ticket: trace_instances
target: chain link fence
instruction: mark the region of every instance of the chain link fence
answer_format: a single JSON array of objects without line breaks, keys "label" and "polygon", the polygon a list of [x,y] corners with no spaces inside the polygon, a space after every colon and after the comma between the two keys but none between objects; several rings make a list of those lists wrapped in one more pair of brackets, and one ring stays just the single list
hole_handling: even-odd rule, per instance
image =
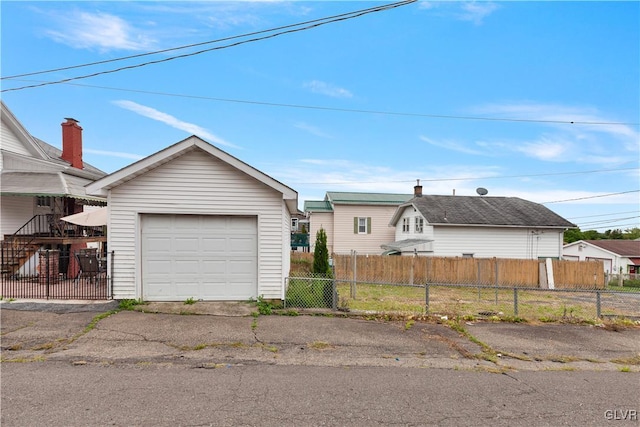
[{"label": "chain link fence", "polygon": [[[561,268],[573,266],[556,264],[558,282],[550,283],[541,282],[539,273],[532,282],[534,269],[529,264],[521,263],[522,271],[517,273],[518,264],[495,260],[478,260],[474,264],[466,260],[449,261],[430,260],[426,265],[428,274],[420,273],[414,264],[406,265],[406,260],[397,261],[401,257],[388,257],[389,263],[381,267],[378,261],[352,257],[350,269],[334,267],[333,278],[315,276],[301,269],[293,272],[286,282],[285,306],[291,308],[319,308],[370,313],[407,313],[423,315],[458,316],[462,318],[507,318],[546,322],[563,321],[580,321],[611,317],[640,319],[640,284],[635,277],[605,278],[602,270],[590,270],[592,266],[601,267],[599,263],[586,265],[586,274],[577,279]],[[456,270],[435,276],[437,263]],[[507,268],[511,269],[509,280],[505,280]]]}]

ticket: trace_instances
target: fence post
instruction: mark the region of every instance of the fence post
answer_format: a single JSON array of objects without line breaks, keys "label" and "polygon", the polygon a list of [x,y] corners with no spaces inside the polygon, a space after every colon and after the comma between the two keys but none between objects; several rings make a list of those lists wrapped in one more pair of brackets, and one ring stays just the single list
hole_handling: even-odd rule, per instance
[{"label": "fence post", "polygon": [[600,291],[597,291],[596,294],[596,306],[597,318],[601,318],[601,295]]},{"label": "fence post", "polygon": [[114,252],[112,249],[111,253],[110,266],[110,276],[109,281],[110,283],[108,291],[111,294],[107,296],[113,299],[113,291],[114,271]]},{"label": "fence post", "polygon": [[425,303],[426,313],[430,312],[429,311],[429,306],[430,302],[429,300],[430,294],[429,296],[430,286],[428,282],[426,282],[425,285]]},{"label": "fence post", "polygon": [[513,288],[514,298],[514,317],[517,317],[518,315],[518,291],[516,287]]},{"label": "fence post", "polygon": [[497,306],[498,302],[498,292],[499,278],[498,259],[496,258],[494,258],[495,262],[495,303]]},{"label": "fence post", "polygon": [[478,301],[481,301],[481,287],[480,289],[481,281],[481,260],[478,260],[477,265],[477,274],[478,294]]},{"label": "fence post", "polygon": [[356,298],[356,293],[357,271],[357,254],[355,250],[351,250],[352,256],[352,280],[350,292],[351,294],[351,298],[355,300]]},{"label": "fence post", "polygon": [[50,281],[50,250],[46,249],[46,277],[45,281],[46,287],[46,299],[48,300],[49,299],[49,295],[50,287],[49,289]]}]

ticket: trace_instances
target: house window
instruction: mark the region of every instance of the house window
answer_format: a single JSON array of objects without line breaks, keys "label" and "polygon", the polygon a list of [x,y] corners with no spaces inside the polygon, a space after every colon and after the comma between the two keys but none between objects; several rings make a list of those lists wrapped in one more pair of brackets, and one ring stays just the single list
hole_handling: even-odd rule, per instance
[{"label": "house window", "polygon": [[52,205],[52,198],[47,196],[38,196],[36,199],[36,206],[39,207],[51,207]]},{"label": "house window", "polygon": [[298,218],[291,218],[291,227],[292,231],[297,231],[298,229]]},{"label": "house window", "polygon": [[462,256],[464,258],[473,258],[474,256],[474,254],[472,253],[463,253]]},{"label": "house window", "polygon": [[415,220],[415,232],[418,233],[423,233],[424,225],[424,218],[420,217],[416,217]]},{"label": "house window", "polygon": [[370,234],[371,232],[371,217],[354,217],[354,234]]},{"label": "house window", "polygon": [[403,233],[407,233],[410,232],[410,218],[403,218],[402,225],[402,231]]}]

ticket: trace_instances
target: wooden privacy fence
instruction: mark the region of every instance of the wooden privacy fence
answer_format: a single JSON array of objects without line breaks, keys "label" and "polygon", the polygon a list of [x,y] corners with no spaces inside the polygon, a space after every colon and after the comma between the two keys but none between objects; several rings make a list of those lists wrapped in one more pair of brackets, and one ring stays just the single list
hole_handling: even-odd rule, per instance
[{"label": "wooden privacy fence", "polygon": [[[382,256],[353,255],[332,255],[336,279],[348,281],[377,283],[420,284],[431,283],[470,284],[517,287],[545,287],[549,276],[544,260],[515,259],[442,257]],[[605,285],[604,269],[601,261],[574,261],[552,260],[552,277],[556,288],[579,289],[603,289]],[[292,253],[292,266],[313,265],[313,253]]]}]

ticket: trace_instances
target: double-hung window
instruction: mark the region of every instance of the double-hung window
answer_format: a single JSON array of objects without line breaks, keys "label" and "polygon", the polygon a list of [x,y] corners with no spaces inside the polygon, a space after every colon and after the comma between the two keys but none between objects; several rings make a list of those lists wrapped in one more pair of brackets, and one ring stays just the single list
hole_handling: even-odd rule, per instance
[{"label": "double-hung window", "polygon": [[371,232],[371,217],[354,217],[354,234],[370,234]]},{"label": "double-hung window", "polygon": [[420,217],[416,217],[415,220],[415,232],[418,233],[423,233],[424,225],[424,218]]},{"label": "double-hung window", "polygon": [[410,231],[410,222],[411,218],[405,217],[402,221],[402,232],[405,233],[409,233]]}]

